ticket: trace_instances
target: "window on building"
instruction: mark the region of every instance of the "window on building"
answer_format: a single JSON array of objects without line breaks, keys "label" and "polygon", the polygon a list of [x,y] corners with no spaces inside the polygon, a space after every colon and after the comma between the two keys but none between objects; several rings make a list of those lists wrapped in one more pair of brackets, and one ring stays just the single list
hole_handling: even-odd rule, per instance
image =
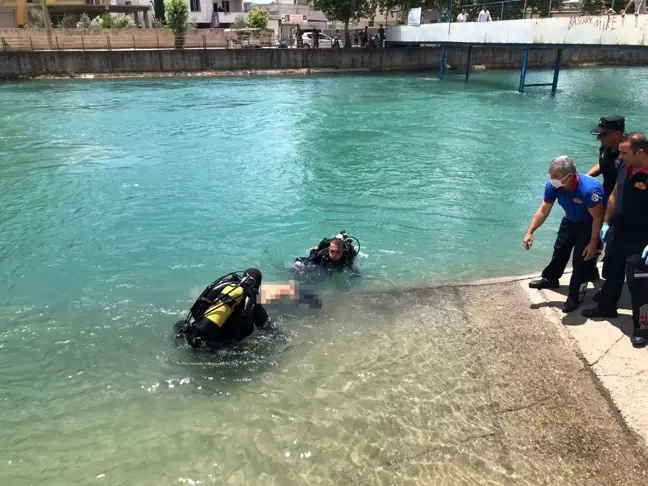
[{"label": "window on building", "polygon": [[190,10],[193,12],[200,12],[201,10],[200,0],[190,0]]},{"label": "window on building", "polygon": [[223,2],[222,0],[222,7],[224,12],[229,13],[230,11],[230,3],[228,0],[224,0]]}]

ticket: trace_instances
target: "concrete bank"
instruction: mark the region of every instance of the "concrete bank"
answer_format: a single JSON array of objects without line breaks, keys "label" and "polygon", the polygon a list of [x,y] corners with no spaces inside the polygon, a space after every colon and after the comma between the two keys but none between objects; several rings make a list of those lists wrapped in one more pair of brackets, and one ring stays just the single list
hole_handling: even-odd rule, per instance
[{"label": "concrete bank", "polygon": [[[293,70],[372,71],[402,71],[435,70],[439,68],[440,48],[405,47],[401,48],[340,50],[336,49],[199,49],[175,50],[72,51],[0,52],[0,77],[9,78],[90,74],[116,75],[130,73],[168,73],[201,72],[207,71],[236,73]],[[563,59],[564,66],[605,65],[643,66],[648,65],[648,50],[609,51],[602,49],[573,49],[565,51]],[[499,69],[520,68],[523,50],[510,48],[477,47],[473,49],[472,65],[476,67]],[[552,68],[555,58],[554,51],[538,50],[530,53],[529,66],[536,68]],[[448,49],[445,62],[452,67],[462,68],[467,61],[467,49]]]},{"label": "concrete bank", "polygon": [[[349,308],[368,316],[374,329],[388,329],[387,334],[375,343],[375,352],[395,357],[390,362],[371,369],[364,386],[383,391],[383,421],[392,424],[380,445],[359,451],[333,484],[379,484],[366,479],[379,470],[386,479],[380,483],[394,483],[396,478],[407,478],[402,484],[590,485],[648,485],[648,458],[645,447],[624,419],[613,393],[602,386],[602,378],[571,339],[549,299],[534,293],[542,302],[533,304],[526,290],[526,282],[516,279],[498,279],[467,284],[442,283],[426,288],[396,288],[375,293],[368,292],[325,302],[326,323],[356,320]],[[646,356],[645,350],[629,351],[625,359],[641,362]],[[339,339],[353,339],[353,326],[345,333],[337,329],[330,332]],[[601,327],[613,327],[607,323],[596,323]],[[369,444],[373,444],[371,437],[363,438]],[[645,402],[637,401],[637,410]]]},{"label": "concrete bank", "polygon": [[580,310],[596,305],[590,300],[595,290],[589,289],[585,301],[578,310],[570,314],[565,314],[560,311],[560,307],[565,300],[569,281],[571,274],[566,274],[561,280],[561,288],[557,290],[535,290],[527,288],[529,280],[518,281],[531,301],[531,307],[559,326],[563,331],[565,337],[575,345],[583,361],[595,375],[631,430],[643,439],[644,444],[648,444],[648,416],[645,412],[645,406],[648,402],[648,349],[634,349],[629,341],[632,331],[631,305],[626,286],[619,304],[619,317],[614,319],[587,319],[580,315]]}]

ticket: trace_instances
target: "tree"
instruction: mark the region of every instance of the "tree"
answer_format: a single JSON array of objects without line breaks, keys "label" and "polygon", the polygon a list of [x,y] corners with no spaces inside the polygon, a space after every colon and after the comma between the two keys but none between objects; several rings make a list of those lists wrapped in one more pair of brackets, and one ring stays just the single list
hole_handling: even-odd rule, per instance
[{"label": "tree", "polygon": [[258,9],[254,9],[248,13],[247,27],[256,29],[265,30],[267,27],[270,16],[269,12],[265,10]]},{"label": "tree", "polygon": [[248,24],[247,23],[246,19],[242,16],[238,16],[232,24],[231,28],[238,29],[242,29],[246,28]]},{"label": "tree", "polygon": [[605,8],[605,4],[604,4],[603,0],[583,0],[581,6],[581,14],[594,15],[601,15]]},{"label": "tree", "polygon": [[374,3],[374,0],[312,0],[312,8],[322,11],[329,20],[336,20],[344,23],[345,33],[345,37],[344,48],[351,48],[351,43],[349,31],[349,22],[356,21],[364,17],[371,17],[374,15],[377,3]]},{"label": "tree", "polygon": [[166,24],[172,31],[174,35],[174,46],[177,50],[184,46],[184,38],[189,26],[189,9],[187,0],[165,0],[165,12]]}]

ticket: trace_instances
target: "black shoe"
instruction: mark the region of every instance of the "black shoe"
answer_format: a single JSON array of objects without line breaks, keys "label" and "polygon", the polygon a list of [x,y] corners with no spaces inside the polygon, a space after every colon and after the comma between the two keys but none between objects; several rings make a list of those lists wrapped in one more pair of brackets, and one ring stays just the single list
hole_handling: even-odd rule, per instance
[{"label": "black shoe", "polygon": [[598,268],[596,268],[591,274],[589,280],[587,281],[595,283],[601,279],[601,277]]},{"label": "black shoe", "polygon": [[599,305],[593,308],[585,309],[581,312],[581,315],[588,318],[614,318],[618,317],[618,311],[614,310],[603,308]]},{"label": "black shoe", "polygon": [[577,309],[580,303],[577,299],[568,298],[561,308],[564,313],[568,313],[572,312]]},{"label": "black shoe", "polygon": [[540,289],[557,289],[561,286],[558,281],[550,281],[544,278],[533,280],[529,283],[529,288]]},{"label": "black shoe", "polygon": [[600,288],[593,296],[592,298],[593,302],[598,304],[600,302],[601,294],[602,290]]},{"label": "black shoe", "polygon": [[631,342],[633,346],[637,348],[644,347],[648,344],[648,338],[634,334],[631,338]]}]

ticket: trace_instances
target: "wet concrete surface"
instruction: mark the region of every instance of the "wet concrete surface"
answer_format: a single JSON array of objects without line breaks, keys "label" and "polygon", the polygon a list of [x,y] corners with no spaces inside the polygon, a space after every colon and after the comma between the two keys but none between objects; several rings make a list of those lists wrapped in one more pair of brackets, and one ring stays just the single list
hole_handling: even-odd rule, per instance
[{"label": "wet concrete surface", "polygon": [[[648,485],[648,464],[645,450],[625,424],[588,366],[580,359],[558,324],[534,308],[518,281],[500,284],[415,290],[384,295],[376,304],[399,309],[398,322],[429,324],[422,339],[435,339],[446,348],[442,353],[454,357],[447,365],[462,371],[460,377],[447,373],[448,379],[438,397],[430,404],[415,403],[423,416],[427,411],[436,416],[416,421],[423,444],[416,446],[399,442],[396,437],[374,457],[340,473],[341,484],[415,484]],[[435,370],[412,366],[411,380],[425,384],[427,376],[436,376]],[[391,414],[397,422],[398,410]]]},{"label": "wet concrete surface", "polygon": [[576,311],[569,314],[562,313],[560,308],[566,299],[568,284],[571,273],[567,272],[561,280],[561,288],[556,290],[534,290],[528,288],[528,279],[518,282],[532,302],[532,308],[563,328],[567,340],[571,341],[584,362],[592,371],[605,389],[604,393],[609,394],[614,407],[618,409],[630,429],[639,435],[644,446],[648,440],[648,415],[645,411],[648,403],[648,349],[634,348],[629,340],[632,333],[631,304],[626,284],[619,303],[619,317],[612,319],[587,319],[580,314],[581,310],[595,306],[591,299],[597,289],[603,284],[599,281],[594,289],[591,283],[584,301]]}]

